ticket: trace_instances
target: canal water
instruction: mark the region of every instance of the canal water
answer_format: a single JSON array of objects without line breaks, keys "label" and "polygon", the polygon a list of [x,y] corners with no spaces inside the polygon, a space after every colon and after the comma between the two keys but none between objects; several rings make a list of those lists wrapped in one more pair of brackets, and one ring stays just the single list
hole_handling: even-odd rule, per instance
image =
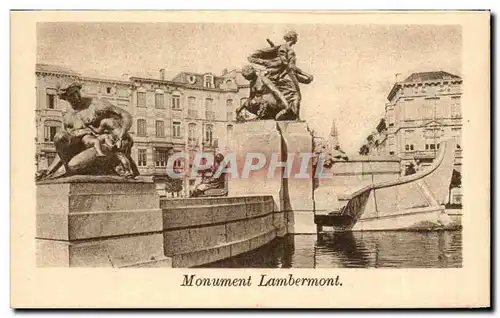
[{"label": "canal water", "polygon": [[374,232],[325,233],[317,235],[289,235],[283,238],[278,238],[256,250],[225,260],[201,266],[205,268],[328,268],[448,268],[462,267],[462,231],[428,231],[424,232],[408,231],[378,231]]}]

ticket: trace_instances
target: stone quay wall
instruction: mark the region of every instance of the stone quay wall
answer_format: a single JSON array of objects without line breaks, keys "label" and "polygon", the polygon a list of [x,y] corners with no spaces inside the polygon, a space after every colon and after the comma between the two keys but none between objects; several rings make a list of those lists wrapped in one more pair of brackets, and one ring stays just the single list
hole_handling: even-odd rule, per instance
[{"label": "stone quay wall", "polygon": [[232,257],[257,248],[271,241],[278,236],[284,236],[286,232],[285,217],[284,212],[275,210],[275,204],[272,196],[248,196],[246,197],[205,198],[177,199],[169,199],[161,200],[161,206],[163,214],[164,246],[164,252],[166,256],[172,258],[172,267],[189,267],[201,265]]}]

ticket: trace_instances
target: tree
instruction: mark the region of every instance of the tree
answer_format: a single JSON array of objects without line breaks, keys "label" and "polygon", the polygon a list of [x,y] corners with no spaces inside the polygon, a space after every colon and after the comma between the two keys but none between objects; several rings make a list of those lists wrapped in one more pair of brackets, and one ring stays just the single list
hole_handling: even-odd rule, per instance
[{"label": "tree", "polygon": [[453,170],[452,176],[450,184],[449,189],[461,187],[461,173],[454,169]]},{"label": "tree", "polygon": [[366,145],[364,145],[360,148],[359,153],[361,155],[368,155],[369,153],[369,147]]},{"label": "tree", "polygon": [[451,204],[452,200],[451,199],[451,191],[453,188],[457,188],[461,187],[461,174],[457,170],[453,169],[451,181],[449,187],[449,194],[448,198],[449,202],[448,204]]},{"label": "tree", "polygon": [[385,119],[381,119],[379,123],[376,128],[378,133],[380,133],[385,130],[387,129]]}]

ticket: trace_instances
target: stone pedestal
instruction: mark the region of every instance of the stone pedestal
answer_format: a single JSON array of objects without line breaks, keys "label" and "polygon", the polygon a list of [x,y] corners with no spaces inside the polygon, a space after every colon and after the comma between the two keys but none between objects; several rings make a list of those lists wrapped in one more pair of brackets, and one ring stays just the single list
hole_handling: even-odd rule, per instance
[{"label": "stone pedestal", "polygon": [[159,205],[159,199],[154,183],[141,181],[126,181],[120,178],[83,176],[75,176],[66,178],[37,183],[37,207],[36,224],[37,266],[73,267],[129,267],[170,266],[171,260],[164,255],[162,212]]},{"label": "stone pedestal", "polygon": [[[317,182],[317,186],[314,190],[314,209],[316,215],[326,215],[330,213],[335,213],[340,211],[341,205],[338,198],[336,190],[339,190],[332,185],[332,178],[319,178],[315,181]],[[324,167],[324,174],[328,175],[332,175],[332,170]]]},{"label": "stone pedestal", "polygon": [[[277,210],[283,210],[283,200],[280,195],[282,184],[282,169],[276,169],[273,179],[268,177],[269,165],[273,153],[277,154],[281,154],[281,136],[274,120],[261,120],[235,124],[234,127],[232,141],[230,148],[230,153],[235,155],[236,159],[238,173],[238,177],[230,176],[228,186],[229,196],[240,196],[269,195],[273,196]],[[262,154],[266,157],[266,162],[265,166],[255,171],[251,171],[246,179],[242,176],[243,168],[251,153]]]},{"label": "stone pedestal", "polygon": [[[278,128],[282,136],[283,162],[289,155],[294,157],[291,173],[288,179],[283,179],[284,187],[286,191],[284,202],[285,209],[288,213],[289,232],[294,233],[316,233],[316,227],[314,223],[313,182],[312,158],[302,157],[312,154],[312,137],[305,122],[299,121],[282,122],[277,122]],[[306,170],[301,171],[302,160],[306,161],[309,158]],[[305,177],[300,177],[296,175],[300,172],[304,172]]]}]

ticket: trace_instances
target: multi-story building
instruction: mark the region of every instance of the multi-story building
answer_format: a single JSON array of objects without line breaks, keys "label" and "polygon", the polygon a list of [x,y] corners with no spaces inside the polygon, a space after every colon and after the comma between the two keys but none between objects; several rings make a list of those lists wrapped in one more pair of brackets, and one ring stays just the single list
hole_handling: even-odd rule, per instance
[{"label": "multi-story building", "polygon": [[199,176],[188,174],[196,152],[225,152],[228,148],[232,133],[236,108],[248,97],[248,85],[237,71],[225,72],[221,77],[210,73],[203,74],[182,72],[169,81],[164,78],[164,71],[161,69],[159,79],[131,77],[133,84],[132,102],[133,116],[136,123],[136,130],[132,132],[136,145],[132,151],[133,158],[138,158],[138,163],[142,174],[154,176],[157,181],[164,182],[167,158],[175,152],[184,152],[189,155],[190,161],[186,162],[182,160],[176,161],[174,167],[185,172],[188,176],[183,187],[186,196],[199,181]]},{"label": "multi-story building", "polygon": [[[383,153],[397,156],[401,161],[403,166],[417,163],[417,169],[428,167],[436,157],[440,141],[447,138],[454,138],[457,143],[455,153],[455,173],[461,173],[462,157],[462,145],[461,141],[462,127],[461,97],[462,93],[462,77],[442,71],[414,73],[404,80],[394,84],[387,98],[388,102],[385,107],[384,129],[379,131],[379,135],[384,137],[379,140],[368,140],[370,152]],[[451,203],[461,203],[461,193],[452,193]]]},{"label": "multi-story building", "polygon": [[36,100],[36,135],[35,139],[36,145],[36,156],[35,160],[38,170],[46,169],[52,162],[56,155],[53,143],[53,139],[56,133],[62,129],[62,115],[67,106],[66,102],[58,99],[57,94],[57,85],[66,85],[80,78],[79,74],[68,68],[52,65],[36,64],[36,84],[35,88]]},{"label": "multi-story building", "polygon": [[[64,86],[76,80],[82,82],[83,86],[82,92],[84,96],[108,99],[112,103],[129,111],[134,119],[130,133],[134,140],[132,155],[142,175],[151,176],[157,183],[160,190],[167,188],[166,166],[169,157],[176,152],[190,153],[191,159],[197,151],[210,152],[226,152],[231,136],[237,107],[244,102],[248,94],[248,84],[238,71],[224,72],[220,77],[210,73],[202,74],[182,72],[170,80],[165,79],[165,70],[160,70],[158,78],[131,77],[127,80],[123,80],[85,77],[68,68],[53,65],[37,64],[36,74],[37,78],[36,90],[37,98],[37,156],[36,160],[38,169],[45,169],[55,157],[55,150],[53,144],[53,137],[62,128],[62,114],[70,106],[64,101],[58,99],[56,92],[58,85]],[[197,177],[193,176],[183,181],[183,194],[187,196],[197,182]],[[187,170],[189,163],[180,160],[175,163],[175,168]]]}]

